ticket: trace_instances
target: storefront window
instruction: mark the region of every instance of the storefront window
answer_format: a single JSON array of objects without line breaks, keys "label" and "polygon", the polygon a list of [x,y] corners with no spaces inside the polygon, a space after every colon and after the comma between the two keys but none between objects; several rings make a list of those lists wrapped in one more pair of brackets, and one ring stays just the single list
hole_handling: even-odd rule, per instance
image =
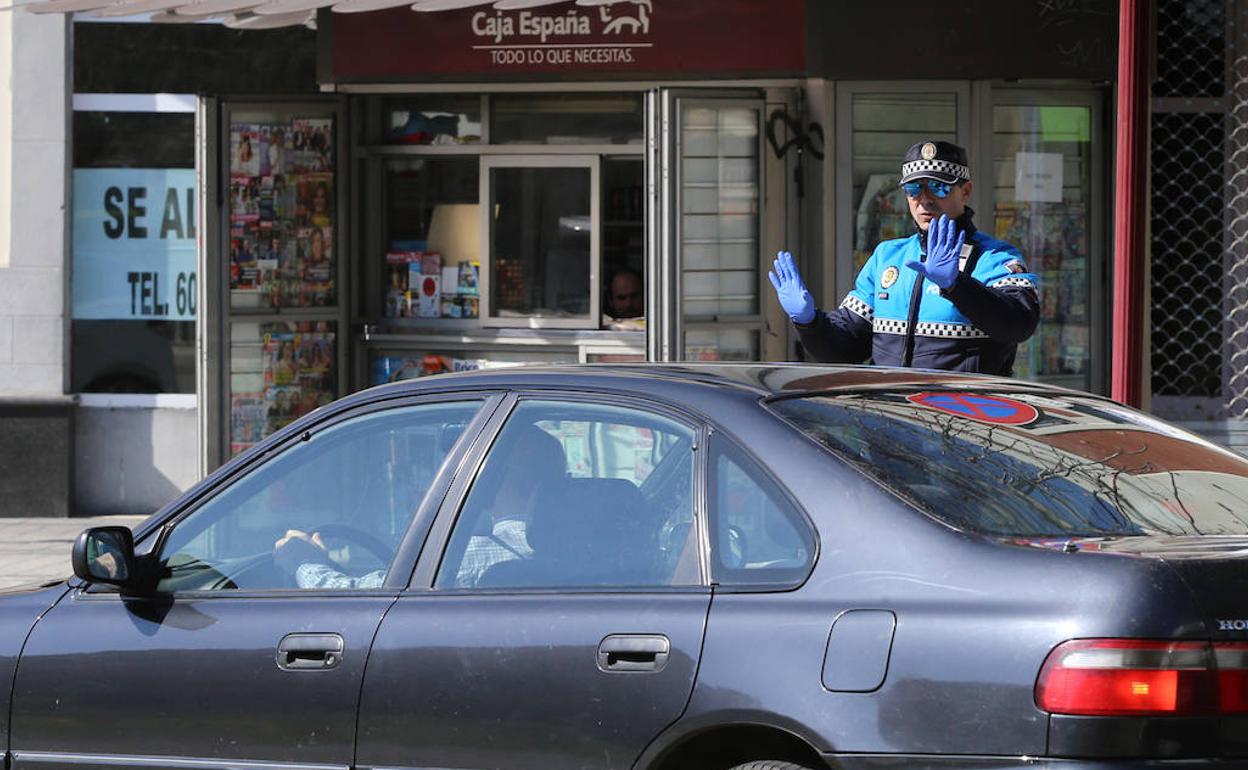
[{"label": "storefront window", "polygon": [[229,146],[230,296],[233,309],[270,309],[286,307],[322,307],[335,305],[337,259],[335,209],[336,185],[334,148],[335,134],[333,117],[268,115],[236,115],[229,124]]},{"label": "storefront window", "polygon": [[549,326],[584,327],[597,324],[595,276],[598,247],[594,188],[597,181],[597,158],[562,158],[537,166],[536,161],[522,160],[501,166],[503,159],[487,159],[492,219],[490,233],[489,318],[497,325],[525,325],[542,320]]},{"label": "storefront window", "polygon": [[388,318],[477,318],[479,314],[479,273],[481,261],[481,219],[479,202],[479,164],[476,158],[398,158],[384,161],[386,208],[383,228],[386,235],[384,316]]},{"label": "storefront window", "polygon": [[641,144],[643,140],[644,111],[641,94],[609,94],[497,95],[491,97],[492,119],[490,128],[491,144]]},{"label": "storefront window", "polygon": [[183,393],[195,392],[196,243],[197,231],[194,115],[186,113],[102,112],[74,112],[72,324],[71,329],[71,385],[73,392]]},{"label": "storefront window", "polygon": [[1042,105],[998,105],[993,108],[993,137],[995,218],[993,225],[995,236],[1020,248],[1030,268],[1040,278],[1041,318],[1037,332],[1019,348],[1014,371],[1016,376],[1057,382],[1070,387],[1089,389],[1090,381],[1090,211],[1092,176],[1091,109],[1086,106]]},{"label": "storefront window", "polygon": [[223,425],[231,454],[237,454],[301,416],[341,395],[338,364],[344,355],[338,334],[345,317],[338,283],[340,248],[345,242],[340,226],[342,180],[338,176],[336,143],[340,114],[331,107],[239,105],[224,110],[222,168],[228,171],[228,271],[229,303],[226,322],[229,420]]},{"label": "storefront window", "polygon": [[684,354],[688,360],[758,360],[760,351],[758,323],[749,320],[759,315],[760,181],[760,110],[752,106],[693,102],[680,110],[680,208],[681,292],[685,322]]},{"label": "storefront window", "polygon": [[473,95],[432,95],[387,99],[382,108],[384,123],[383,143],[390,145],[448,145],[479,144],[482,139],[481,97]]},{"label": "storefront window", "polygon": [[908,236],[916,230],[904,193],[898,186],[901,164],[908,148],[917,141],[940,140],[958,143],[958,97],[956,93],[932,92],[892,93],[854,93],[852,99],[851,127],[852,139],[852,199],[854,204],[852,274],[856,276],[880,241]]}]

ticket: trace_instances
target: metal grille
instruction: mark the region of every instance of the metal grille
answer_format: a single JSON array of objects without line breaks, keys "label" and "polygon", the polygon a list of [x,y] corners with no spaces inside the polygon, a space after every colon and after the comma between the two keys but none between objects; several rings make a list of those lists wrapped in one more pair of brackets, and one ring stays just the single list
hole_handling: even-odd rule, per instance
[{"label": "metal grille", "polygon": [[1248,149],[1237,151],[1248,134],[1248,113],[1248,64],[1234,59],[1238,39],[1231,36],[1240,5],[1236,0],[1156,0],[1156,79],[1153,84],[1152,155],[1152,376],[1153,408],[1159,415],[1175,419],[1212,420],[1248,416],[1248,404],[1235,406],[1235,393],[1245,390],[1241,350],[1248,350],[1248,327],[1242,294],[1248,294],[1248,276],[1241,291],[1235,275],[1248,270],[1248,255],[1236,233],[1239,208],[1245,209],[1241,229],[1248,229],[1248,196],[1242,195],[1237,164],[1248,162]]},{"label": "metal grille", "polygon": [[1153,96],[1189,98],[1224,96],[1226,88],[1226,0],[1157,0],[1157,78],[1153,86]]},{"label": "metal grille", "polygon": [[[1225,364],[1226,380],[1226,416],[1232,419],[1248,419],[1248,51],[1237,51],[1234,60],[1230,124],[1229,158],[1227,188],[1229,192],[1226,240],[1226,327],[1230,342]],[[1239,40],[1245,34],[1241,30]]]},{"label": "metal grille", "polygon": [[1153,185],[1152,214],[1152,385],[1155,396],[1218,397],[1222,392],[1223,337],[1223,239],[1225,144],[1225,114],[1154,113],[1153,120],[1152,169]]}]

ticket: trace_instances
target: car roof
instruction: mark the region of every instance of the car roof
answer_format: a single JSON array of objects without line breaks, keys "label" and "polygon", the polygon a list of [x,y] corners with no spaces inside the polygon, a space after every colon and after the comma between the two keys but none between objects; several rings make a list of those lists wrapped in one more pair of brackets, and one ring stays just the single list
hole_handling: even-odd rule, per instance
[{"label": "car roof", "polygon": [[[680,363],[528,365],[496,368],[423,377],[377,386],[357,395],[400,395],[466,389],[559,387],[595,391],[625,390],[672,391],[684,388],[730,392],[755,398],[831,392],[922,388],[1069,393],[1068,389],[996,376],[944,371],[890,367],[786,363]],[[651,387],[640,387],[650,381]]]}]

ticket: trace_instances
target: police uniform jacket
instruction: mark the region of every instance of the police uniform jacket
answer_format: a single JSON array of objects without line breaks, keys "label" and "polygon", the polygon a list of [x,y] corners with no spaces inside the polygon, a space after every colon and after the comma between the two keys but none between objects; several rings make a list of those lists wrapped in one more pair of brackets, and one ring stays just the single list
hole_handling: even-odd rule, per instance
[{"label": "police uniform jacket", "polygon": [[957,223],[967,234],[955,283],[945,291],[905,265],[906,261],[926,260],[926,233],[920,231],[910,237],[881,242],[859,274],[855,286],[834,313],[819,312],[811,324],[796,324],[803,345],[816,361],[859,364],[870,357],[875,364],[1011,375],[1017,344],[1029,338],[1037,326],[1039,314],[1037,277],[1027,270],[1022,255],[1015,247],[974,230],[969,207]]}]

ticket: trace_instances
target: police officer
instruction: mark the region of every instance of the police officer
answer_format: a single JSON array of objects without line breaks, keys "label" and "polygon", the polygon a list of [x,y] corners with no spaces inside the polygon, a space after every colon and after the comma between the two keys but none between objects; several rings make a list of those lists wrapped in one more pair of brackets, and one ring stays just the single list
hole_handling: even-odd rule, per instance
[{"label": "police officer", "polygon": [[1029,338],[1037,326],[1039,311],[1036,277],[1029,272],[1018,249],[976,230],[967,203],[973,190],[965,149],[945,141],[923,141],[912,146],[905,155],[900,181],[919,231],[910,237],[881,242],[857,277],[855,286],[835,312],[818,311],[800,276],[791,253],[780,252],[769,275],[780,302],[798,330],[803,345],[814,359],[825,362],[860,363],[870,358],[877,364],[1010,375],[1019,343]]}]

